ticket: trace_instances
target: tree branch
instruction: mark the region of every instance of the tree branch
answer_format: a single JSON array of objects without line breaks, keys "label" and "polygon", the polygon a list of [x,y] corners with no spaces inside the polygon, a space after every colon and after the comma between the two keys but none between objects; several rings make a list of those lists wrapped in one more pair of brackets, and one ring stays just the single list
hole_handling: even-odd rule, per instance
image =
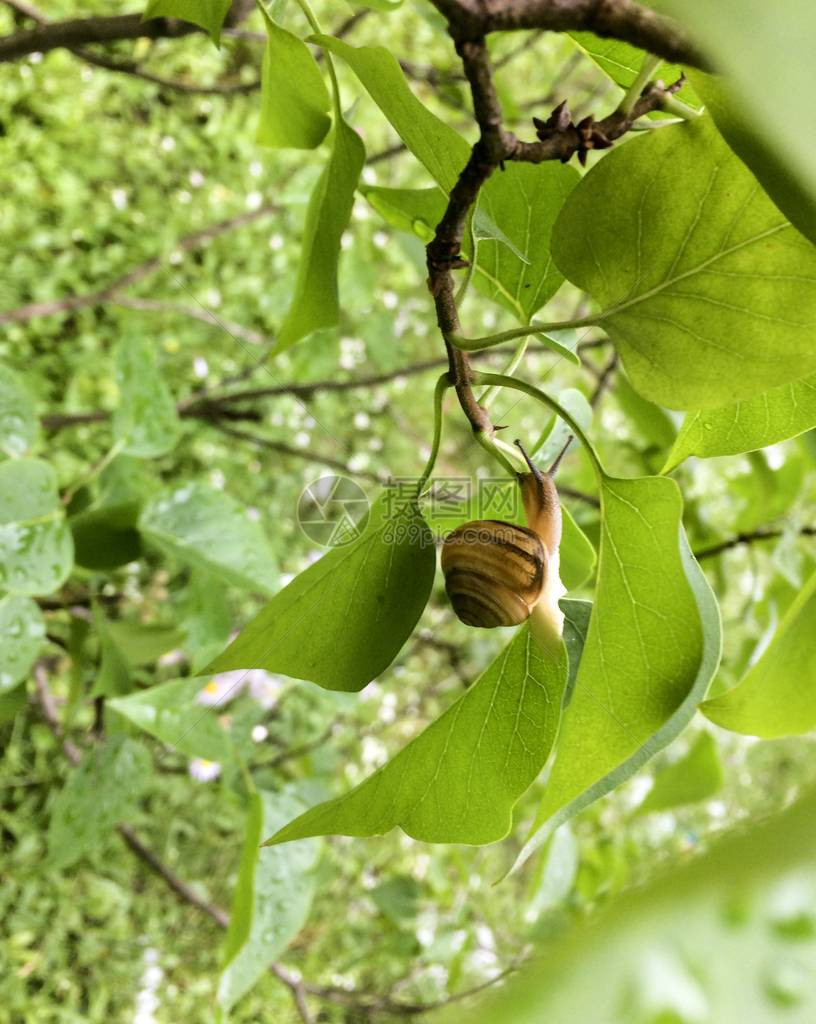
[{"label": "tree branch", "polygon": [[92,17],[45,23],[0,39],[0,62],[14,61],[31,53],[46,53],[59,48],[72,48],[94,43],[102,43],[141,38],[176,38],[204,31],[197,26],[175,19],[159,18],[143,22],[141,13],[123,15]]},{"label": "tree branch", "polygon": [[493,32],[532,29],[564,32],[576,30],[589,30],[602,37],[622,40],[672,62],[706,69],[710,67],[708,60],[678,23],[632,0],[431,0],[448,21],[451,34],[455,40],[475,40]]},{"label": "tree branch", "polygon": [[[740,545],[749,545],[754,543],[781,537],[785,532],[781,529],[759,528],[753,531],[740,533],[733,537],[702,548],[694,551],[694,556],[699,560],[711,558]],[[816,526],[804,526],[798,532],[800,536],[816,536]]]}]

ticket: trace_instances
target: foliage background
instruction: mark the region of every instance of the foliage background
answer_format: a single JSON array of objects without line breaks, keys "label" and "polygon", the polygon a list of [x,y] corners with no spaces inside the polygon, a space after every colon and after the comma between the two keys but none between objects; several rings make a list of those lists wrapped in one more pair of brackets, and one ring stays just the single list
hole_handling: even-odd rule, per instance
[{"label": "foliage background", "polygon": [[[228,38],[218,52],[204,36],[120,46],[169,79],[213,85],[213,93],[189,94],[91,66],[62,50],[4,67],[0,189],[5,199],[0,235],[5,271],[0,287],[2,309],[100,289],[155,255],[165,266],[95,305],[5,327],[0,360],[23,375],[41,417],[118,408],[114,352],[118,343],[147,338],[176,402],[202,389],[316,383],[303,403],[285,395],[252,402],[249,420],[182,418],[180,440],[167,455],[119,464],[131,487],[146,497],[164,485],[200,481],[239,500],[264,530],[283,583],[317,556],[293,516],[303,486],[342,463],[374,493],[377,478],[417,475],[428,452],[434,372],[396,372],[440,357],[419,240],[389,229],[358,195],[341,262],[342,324],[266,362],[267,350],[292,291],[303,211],[321,161],[313,155],[263,150],[254,143],[258,93],[220,92],[224,84],[256,81],[262,48],[256,40]],[[784,805],[814,773],[811,739],[757,743],[697,723],[666,753],[615,794],[580,815],[566,840],[494,888],[518,850],[518,838],[488,849],[424,846],[397,834],[363,842],[337,838],[322,843],[310,918],[285,954],[285,963],[325,990],[317,1000],[323,1020],[396,1020],[483,982],[522,959],[532,941],[550,936],[668,860],[687,858],[721,828]],[[49,817],[70,766],[43,716],[30,681],[25,706],[2,724],[0,1005],[14,1021],[207,1020],[221,963],[222,934],[199,910],[179,900],[111,831],[91,853],[65,869],[48,862]],[[497,653],[499,638],[472,634],[453,619],[438,581],[417,633],[391,668],[358,698],[280,679],[260,681],[256,720],[269,734],[248,752],[256,781],[275,791],[290,781],[333,795],[355,783],[430,722]],[[703,562],[722,605],[727,649],[716,687],[732,685],[769,635],[812,567],[812,547],[797,534],[814,499],[816,442],[809,434],[761,453],[685,464],[676,472],[686,500],[685,522],[696,550],[766,527],[780,532],[768,542],[736,544]],[[110,618],[166,630],[145,658],[131,654],[133,677],[142,684],[178,677],[198,651],[188,570],[151,548],[138,561],[102,574],[79,569],[47,611],[50,688],[72,711],[71,731],[81,738],[94,724],[92,689],[101,658],[98,641],[69,610],[92,594]],[[189,758],[142,736],[152,764],[129,820],[166,864],[211,903],[230,906],[247,814],[240,765],[225,765],[214,782],[191,780]],[[567,94],[576,117],[616,102],[618,93],[566,38],[525,47],[526,37],[496,40],[493,56],[513,55],[498,75],[505,109],[520,125]],[[407,62],[417,96],[470,138],[466,92],[437,17],[425,3],[407,3],[387,17],[388,45]],[[659,470],[677,426],[675,419],[635,397],[618,370],[598,392],[593,433],[610,471],[629,476]],[[655,771],[684,755],[702,730],[715,735],[726,781],[702,803],[630,818]],[[112,446],[109,422],[47,428],[37,451],[56,468],[62,493],[81,484]],[[405,188],[429,184],[364,96],[350,115],[369,153],[363,182]],[[553,385],[595,395],[610,349],[587,347],[582,368],[535,353],[529,369]],[[232,1012],[235,1021],[297,1019],[287,989],[269,973]],[[484,472],[483,459],[451,407],[439,471],[454,476]],[[241,624],[261,605],[258,592],[227,589],[229,625]],[[198,247],[179,244],[190,233],[247,213],[250,221]],[[469,301],[469,317],[489,330],[513,325],[505,313],[477,298]],[[355,44],[382,42],[384,14],[362,17],[349,36]],[[559,482],[580,492],[591,487],[588,467],[578,454],[568,460]],[[334,392],[319,383],[383,374],[392,378],[371,388]],[[512,411],[519,436],[536,435],[541,415],[526,403]],[[597,541],[597,517],[591,503],[566,499],[589,536]],[[49,18],[111,11],[111,5],[50,4]],[[580,297],[566,286],[552,305],[553,317],[573,315]],[[325,24],[336,25],[349,10],[329,3],[316,6]],[[286,8],[291,27],[306,34],[300,13]],[[535,793],[519,806],[519,820],[530,819]],[[211,309],[233,334],[199,317]],[[3,8],[0,31],[12,31],[13,13]]]}]

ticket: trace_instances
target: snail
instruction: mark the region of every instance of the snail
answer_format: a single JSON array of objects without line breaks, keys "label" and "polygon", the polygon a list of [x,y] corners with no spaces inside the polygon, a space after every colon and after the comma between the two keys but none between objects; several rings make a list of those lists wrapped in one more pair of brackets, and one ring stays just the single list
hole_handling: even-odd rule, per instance
[{"label": "snail", "polygon": [[543,473],[532,463],[520,443],[516,441],[528,465],[529,472],[518,474],[528,527],[499,520],[478,520],[466,523],[451,532],[443,541],[441,559],[447,593],[457,617],[467,625],[483,628],[519,625],[532,616],[538,633],[560,638],[563,626],[563,615],[557,601],[566,592],[559,577],[559,548],[561,537],[561,512],[553,474],[566,450],[566,445],[548,472]]}]

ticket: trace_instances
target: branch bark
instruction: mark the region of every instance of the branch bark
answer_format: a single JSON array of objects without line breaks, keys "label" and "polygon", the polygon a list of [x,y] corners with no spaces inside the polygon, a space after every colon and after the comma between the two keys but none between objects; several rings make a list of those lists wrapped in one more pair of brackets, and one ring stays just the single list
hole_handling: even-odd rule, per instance
[{"label": "branch bark", "polygon": [[448,21],[454,40],[479,39],[492,32],[534,29],[564,32],[576,30],[589,30],[602,37],[622,40],[672,62],[706,69],[710,66],[706,57],[682,27],[674,21],[632,0],[431,0]]}]

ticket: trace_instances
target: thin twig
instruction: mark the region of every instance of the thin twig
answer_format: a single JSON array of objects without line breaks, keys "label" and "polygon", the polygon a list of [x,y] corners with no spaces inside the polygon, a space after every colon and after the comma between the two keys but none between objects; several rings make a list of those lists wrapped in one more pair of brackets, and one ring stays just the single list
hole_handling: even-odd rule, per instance
[{"label": "thin twig", "polygon": [[[784,535],[785,531],[777,528],[766,528],[760,527],[753,531],[739,533],[735,536],[708,546],[695,550],[694,555],[699,560],[711,558],[735,547],[778,538]],[[816,526],[805,526],[798,530],[799,536],[816,536]]]}]

